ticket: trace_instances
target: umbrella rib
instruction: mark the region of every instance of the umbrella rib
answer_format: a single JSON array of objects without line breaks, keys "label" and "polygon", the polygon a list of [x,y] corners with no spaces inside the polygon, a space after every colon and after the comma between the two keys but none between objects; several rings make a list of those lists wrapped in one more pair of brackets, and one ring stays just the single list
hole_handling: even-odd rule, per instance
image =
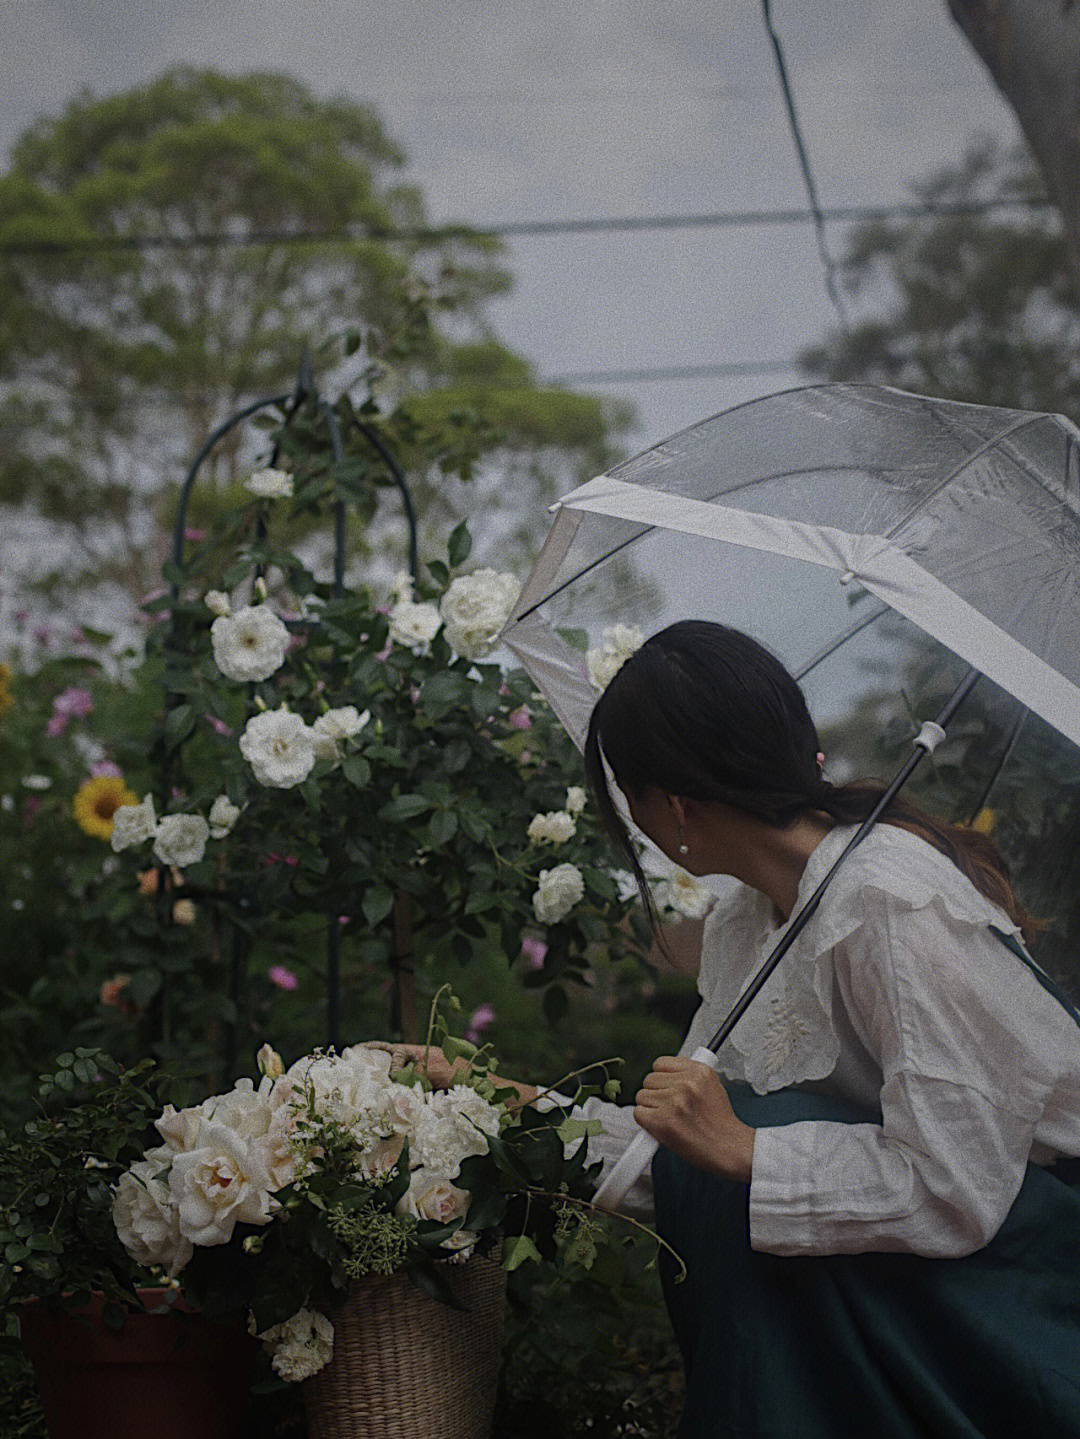
[{"label": "umbrella rib", "polygon": [[847,642],[874,623],[884,615],[891,612],[891,606],[881,603],[879,608],[870,615],[859,620],[821,651],[807,664],[794,674],[794,678],[800,682]]},{"label": "umbrella rib", "polygon": [[1015,750],[1022,729],[1030,712],[1026,707],[1022,706],[1010,732],[1007,742],[987,783],[977,803],[971,811],[968,823],[972,823],[985,806],[1005,766]]}]

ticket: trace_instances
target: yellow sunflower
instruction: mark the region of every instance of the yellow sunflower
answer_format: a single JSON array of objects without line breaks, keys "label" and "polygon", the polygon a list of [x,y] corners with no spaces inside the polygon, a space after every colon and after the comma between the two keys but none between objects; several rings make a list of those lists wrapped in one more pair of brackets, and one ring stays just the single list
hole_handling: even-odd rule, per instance
[{"label": "yellow sunflower", "polygon": [[90,778],[83,782],[76,794],[72,803],[73,816],[80,827],[89,835],[106,841],[110,839],[113,831],[115,811],[122,806],[139,804],[138,798],[126,785],[122,777],[102,775]]},{"label": "yellow sunflower", "polygon": [[9,665],[0,662],[0,714],[13,707],[15,703],[10,687],[13,673]]}]

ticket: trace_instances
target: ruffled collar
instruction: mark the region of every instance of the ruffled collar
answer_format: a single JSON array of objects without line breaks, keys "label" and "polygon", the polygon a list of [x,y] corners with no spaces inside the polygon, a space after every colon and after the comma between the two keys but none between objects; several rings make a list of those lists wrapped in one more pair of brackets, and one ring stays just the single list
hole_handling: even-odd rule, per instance
[{"label": "ruffled collar", "polygon": [[[937,903],[953,919],[982,927],[993,924],[1008,933],[1020,934],[1018,928],[933,845],[894,825],[879,824],[844,861],[816,912],[738,1024],[720,1054],[719,1072],[762,1093],[805,1081],[823,1079],[835,1069],[841,1048],[833,1020],[833,950],[867,923],[868,916],[883,904],[916,910]],[[713,908],[704,930],[698,988],[718,1026],[790,926],[791,918],[779,924],[771,899],[746,885],[738,884]],[[843,851],[858,827],[837,825],[821,841],[810,855],[800,881],[792,917],[800,910]]]}]

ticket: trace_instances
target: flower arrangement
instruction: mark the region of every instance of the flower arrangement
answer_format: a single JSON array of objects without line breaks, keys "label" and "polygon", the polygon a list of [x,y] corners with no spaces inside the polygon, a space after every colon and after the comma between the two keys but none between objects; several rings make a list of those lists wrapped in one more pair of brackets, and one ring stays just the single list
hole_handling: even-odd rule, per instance
[{"label": "flower arrangement", "polygon": [[[112,1216],[129,1258],[179,1285],[194,1303],[211,1314],[245,1309],[279,1376],[299,1381],[318,1371],[333,1353],[333,1313],[352,1280],[404,1271],[436,1298],[450,1295],[441,1267],[492,1253],[500,1241],[503,1268],[546,1257],[582,1272],[593,1265],[600,1246],[614,1241],[588,1204],[596,1167],[588,1168],[583,1140],[598,1124],[576,1119],[554,1098],[528,1105],[493,1073],[490,1052],[450,1036],[434,1005],[428,1041],[438,1026],[445,1054],[457,1063],[450,1088],[433,1088],[421,1063],[391,1074],[391,1053],[364,1045],[307,1054],[288,1067],[267,1044],[259,1051],[260,1083],[242,1077],[231,1090],[179,1111],[169,1104],[154,1122],[160,1141],[127,1169],[116,1184]],[[575,1100],[600,1090],[579,1087]]]}]

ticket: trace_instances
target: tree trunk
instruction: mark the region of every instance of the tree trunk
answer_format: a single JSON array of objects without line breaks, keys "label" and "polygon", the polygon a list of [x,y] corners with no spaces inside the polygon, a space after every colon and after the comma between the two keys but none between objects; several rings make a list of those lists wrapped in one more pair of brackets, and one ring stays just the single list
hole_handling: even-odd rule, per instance
[{"label": "tree trunk", "polygon": [[401,1041],[408,1043],[420,1042],[417,1020],[411,898],[406,892],[399,891],[395,894],[392,918],[393,932],[392,976],[393,980],[391,1026],[400,1033]]},{"label": "tree trunk", "polygon": [[1071,0],[947,0],[949,11],[987,67],[999,89],[1014,110],[1031,151],[1043,175],[1049,196],[1062,215],[1075,287],[1080,296],[1080,7]]}]

